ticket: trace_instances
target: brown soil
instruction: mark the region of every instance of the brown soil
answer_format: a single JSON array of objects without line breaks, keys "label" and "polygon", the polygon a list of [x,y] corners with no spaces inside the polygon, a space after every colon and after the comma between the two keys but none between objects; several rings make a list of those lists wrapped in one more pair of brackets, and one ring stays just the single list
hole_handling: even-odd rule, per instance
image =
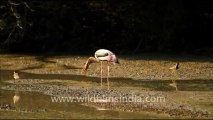
[{"label": "brown soil", "polygon": [[[158,109],[152,106],[147,108],[143,107],[142,111],[147,111],[161,112],[174,115],[175,113],[185,116],[181,111],[188,110],[192,110],[188,116],[197,114],[202,117],[206,117],[211,117],[212,107],[213,75],[213,59],[209,58],[195,57],[191,56],[187,57],[173,57],[161,55],[153,56],[155,55],[148,56],[145,55],[141,56],[124,56],[120,57],[120,64],[115,65],[110,63],[110,85],[111,89],[127,93],[136,92],[139,94],[161,93],[171,99],[166,103],[169,107]],[[101,91],[106,91],[101,89],[100,88],[100,63],[95,63],[91,65],[86,75],[81,75],[81,69],[89,56],[55,56],[51,57],[20,55],[6,55],[2,54],[0,57],[0,64],[1,82],[5,82],[2,86],[3,89],[12,90],[17,90],[17,85],[14,85],[14,81],[12,77],[14,71],[19,72],[20,79],[16,81],[21,91],[34,91],[41,92],[46,91],[45,94],[51,95],[55,95],[53,90],[61,86],[63,87],[59,90],[67,89],[67,87],[71,87],[81,91],[81,90],[88,89],[92,87],[94,91],[100,90]],[[117,110],[135,111],[131,104],[125,104],[128,108],[123,108],[121,104],[117,104],[111,109],[122,108]],[[169,85],[173,79],[177,81],[178,92],[174,87]],[[107,63],[104,63],[103,70],[103,75],[106,79],[107,71]],[[175,65],[178,61],[180,65],[178,70],[170,70],[169,68]],[[101,104],[92,104],[92,106],[102,107],[107,105]],[[105,78],[104,81],[104,90],[107,86]],[[170,111],[174,108],[174,104],[176,104],[174,110],[179,112]],[[194,105],[199,107],[189,107]],[[11,82],[13,84],[6,85]],[[204,116],[199,115],[204,113]],[[110,106],[114,106],[111,103]],[[141,111],[137,109],[136,111]]]}]

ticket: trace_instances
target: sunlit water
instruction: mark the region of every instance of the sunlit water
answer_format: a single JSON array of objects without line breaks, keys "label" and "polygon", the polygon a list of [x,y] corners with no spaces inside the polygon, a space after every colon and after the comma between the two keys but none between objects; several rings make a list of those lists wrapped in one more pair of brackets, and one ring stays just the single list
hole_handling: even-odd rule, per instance
[{"label": "sunlit water", "polygon": [[[59,118],[94,118],[92,119],[101,118],[101,119],[105,118],[109,119],[110,118],[168,118],[169,116],[165,114],[160,114],[145,112],[126,112],[122,111],[110,110],[98,109],[93,107],[82,105],[81,104],[83,103],[67,102],[52,102],[51,97],[52,96],[41,94],[43,93],[35,92],[27,92],[16,90],[4,90],[0,89],[0,105],[2,106],[6,106],[5,109],[1,109],[0,112],[0,119],[7,118]],[[0,82],[1,83],[1,87],[12,84],[10,83],[5,83],[3,79],[5,77],[0,77],[2,78]],[[3,75],[1,74],[1,76],[5,76]]]},{"label": "sunlit water", "polygon": [[[108,110],[98,110],[94,108],[81,105],[79,104],[81,103],[58,103],[52,102],[50,96],[46,95],[43,95],[39,93],[31,92],[20,92],[18,93],[20,97],[19,101],[14,104],[14,103],[13,99],[16,94],[17,91],[13,91],[1,90],[1,95],[0,104],[3,105],[8,104],[11,108],[11,110],[0,110],[1,116],[0,118],[157,118],[160,116],[156,114],[151,114],[146,112],[142,113],[137,113],[127,112]],[[168,116],[161,115],[161,118],[165,118]]]},{"label": "sunlit water", "polygon": [[[126,112],[119,110],[117,110],[98,108],[91,106],[82,105],[82,103],[78,102],[52,102],[51,97],[40,92],[31,92],[21,91],[17,89],[13,90],[6,90],[0,89],[0,104],[2,108],[6,108],[0,110],[0,119],[9,118],[60,118],[80,118],[85,119],[91,118],[96,119],[101,118],[101,119],[105,118],[109,119],[118,118],[132,119],[136,118],[140,119],[167,118],[183,118],[179,117],[170,116],[167,114],[151,112],[144,111],[138,112]],[[114,89],[118,89],[120,90],[124,89],[128,91],[129,88],[132,91],[136,90],[153,91],[158,91],[163,92],[176,102],[183,104],[189,104],[194,107],[208,111],[210,114],[208,118],[212,118],[213,106],[213,83],[211,79],[207,80],[177,80],[178,87],[178,91],[175,91],[175,89],[168,85],[172,82],[169,80],[137,80],[129,78],[110,78],[110,81],[113,85]],[[44,84],[55,85],[59,84],[64,85],[78,85],[82,84],[90,86],[100,86],[100,79],[96,77],[83,77],[79,75],[67,74],[63,74],[59,72],[57,74],[43,73],[48,71],[44,69],[40,69],[41,74],[37,74],[29,73],[24,71],[20,71],[23,82],[27,82],[28,79],[33,80],[37,85],[36,81],[46,80]],[[13,85],[12,70],[4,70],[0,68],[0,87],[2,88],[9,85]],[[43,70],[45,72],[41,72]],[[66,81],[68,78],[68,82]]]}]

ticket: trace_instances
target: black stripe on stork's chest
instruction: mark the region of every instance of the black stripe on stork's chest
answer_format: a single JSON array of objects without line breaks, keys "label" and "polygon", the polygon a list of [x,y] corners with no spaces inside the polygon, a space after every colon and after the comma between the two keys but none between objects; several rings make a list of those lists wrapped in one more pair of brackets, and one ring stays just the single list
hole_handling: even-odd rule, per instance
[{"label": "black stripe on stork's chest", "polygon": [[104,53],[100,54],[96,54],[96,56],[97,58],[102,57],[106,57],[110,54],[108,53]]},{"label": "black stripe on stork's chest", "polygon": [[109,61],[109,62],[113,61],[113,56],[111,54],[107,53],[99,55],[96,54],[97,59],[99,59],[101,61]]}]

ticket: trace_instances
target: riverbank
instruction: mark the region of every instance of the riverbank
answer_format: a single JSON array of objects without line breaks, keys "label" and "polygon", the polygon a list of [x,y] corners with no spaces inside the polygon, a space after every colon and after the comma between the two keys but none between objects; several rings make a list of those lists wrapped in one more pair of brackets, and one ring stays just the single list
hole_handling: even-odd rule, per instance
[{"label": "riverbank", "polygon": [[[120,64],[116,65],[110,64],[110,90],[107,90],[106,78],[104,81],[104,85],[102,89],[100,86],[100,67],[99,63],[91,65],[86,76],[81,74],[82,67],[89,56],[50,56],[52,57],[38,56],[12,55],[1,55],[0,57],[1,67],[0,66],[1,79],[1,88],[5,90],[19,91],[38,92],[50,96],[64,96],[71,97],[100,96],[111,97],[112,101],[106,101],[102,98],[102,102],[85,102],[81,105],[102,109],[131,112],[149,112],[157,114],[166,114],[168,118],[172,117],[179,118],[212,118],[212,111],[213,71],[213,62],[208,58],[189,58],[191,59],[172,57],[167,58],[164,56],[159,57],[133,56],[126,57],[124,56],[120,57]],[[136,98],[154,97],[161,96],[166,100],[161,103],[152,102],[148,101],[144,102],[113,102],[117,97],[124,98],[132,99],[133,95]],[[14,83],[12,76],[15,70],[21,78]],[[169,68],[177,63],[175,62],[180,62],[179,70],[170,70]],[[170,80],[176,80],[178,89],[177,92],[174,87],[169,85],[172,81]],[[106,76],[106,64],[104,64],[104,76]]]}]

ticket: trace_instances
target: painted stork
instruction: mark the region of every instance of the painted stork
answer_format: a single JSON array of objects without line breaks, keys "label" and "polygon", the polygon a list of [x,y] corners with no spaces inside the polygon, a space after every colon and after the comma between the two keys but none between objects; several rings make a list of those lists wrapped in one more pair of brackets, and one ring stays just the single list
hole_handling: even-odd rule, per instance
[{"label": "painted stork", "polygon": [[101,88],[102,86],[102,63],[103,61],[107,61],[107,70],[108,68],[107,78],[108,90],[109,88],[109,78],[108,80],[109,74],[109,68],[110,70],[109,66],[109,62],[111,62],[115,64],[115,63],[119,64],[119,63],[118,59],[114,53],[109,50],[105,49],[100,49],[95,52],[95,57],[89,57],[84,66],[81,73],[84,74],[86,74],[87,70],[88,69],[90,64],[96,62],[100,62],[101,66],[101,72],[100,70],[101,74]]}]

